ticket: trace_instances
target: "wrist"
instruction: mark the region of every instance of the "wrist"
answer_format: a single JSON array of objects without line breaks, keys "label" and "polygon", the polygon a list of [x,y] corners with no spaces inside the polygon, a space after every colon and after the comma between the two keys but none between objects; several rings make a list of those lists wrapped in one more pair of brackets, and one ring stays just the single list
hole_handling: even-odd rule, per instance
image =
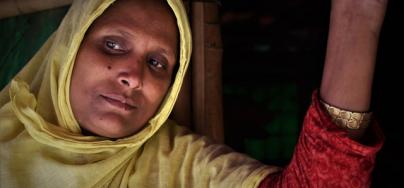
[{"label": "wrist", "polygon": [[372,113],[370,112],[355,112],[342,109],[339,108],[331,105],[327,103],[320,99],[320,102],[322,106],[335,124],[335,125],[344,130],[348,133],[347,134],[350,138],[359,142],[363,142],[363,136],[372,119]]},{"label": "wrist", "polygon": [[331,117],[334,122],[340,127],[345,129],[352,130],[364,129],[368,126],[371,119],[372,113],[370,112],[357,112],[345,110],[331,105],[321,100],[320,101],[325,108],[328,113]]}]

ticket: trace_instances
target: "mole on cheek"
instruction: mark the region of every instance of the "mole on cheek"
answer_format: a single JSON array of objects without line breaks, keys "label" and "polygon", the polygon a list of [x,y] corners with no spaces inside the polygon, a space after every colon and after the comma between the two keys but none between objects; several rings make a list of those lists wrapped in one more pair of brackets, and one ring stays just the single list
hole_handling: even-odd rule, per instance
[{"label": "mole on cheek", "polygon": [[114,62],[112,57],[108,57],[108,62],[107,66],[108,70],[111,70],[112,68],[112,66],[111,66],[113,63]]}]

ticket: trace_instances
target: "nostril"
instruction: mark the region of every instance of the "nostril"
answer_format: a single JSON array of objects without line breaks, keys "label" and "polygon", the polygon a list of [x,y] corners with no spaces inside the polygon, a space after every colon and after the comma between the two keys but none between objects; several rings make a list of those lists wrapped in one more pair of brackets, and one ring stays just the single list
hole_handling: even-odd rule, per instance
[{"label": "nostril", "polygon": [[129,86],[130,85],[128,81],[124,79],[122,79],[121,82],[122,83],[125,85]]}]

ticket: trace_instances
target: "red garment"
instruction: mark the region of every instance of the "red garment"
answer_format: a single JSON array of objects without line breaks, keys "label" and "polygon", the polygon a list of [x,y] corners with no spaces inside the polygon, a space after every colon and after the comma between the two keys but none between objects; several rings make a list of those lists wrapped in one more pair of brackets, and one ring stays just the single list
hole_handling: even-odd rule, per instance
[{"label": "red garment", "polygon": [[370,187],[371,179],[371,173],[374,167],[376,154],[383,145],[384,138],[377,124],[373,121],[368,129],[367,135],[371,138],[369,145],[363,145],[347,137],[347,133],[332,122],[330,117],[322,107],[319,101],[317,92],[313,92],[312,103],[306,115],[301,133],[290,164],[281,172],[267,176],[260,184],[259,188],[270,187],[331,187],[333,188],[338,187],[351,188]]}]

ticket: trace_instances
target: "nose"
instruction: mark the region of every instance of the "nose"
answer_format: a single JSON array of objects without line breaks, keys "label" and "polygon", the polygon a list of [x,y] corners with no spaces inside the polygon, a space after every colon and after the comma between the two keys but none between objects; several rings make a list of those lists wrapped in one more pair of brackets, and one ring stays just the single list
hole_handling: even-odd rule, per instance
[{"label": "nose", "polygon": [[138,89],[142,88],[143,84],[143,71],[144,73],[143,66],[140,65],[142,64],[137,64],[139,65],[128,67],[122,67],[120,71],[119,70],[118,80],[119,84],[125,87],[127,87],[133,89]]}]

